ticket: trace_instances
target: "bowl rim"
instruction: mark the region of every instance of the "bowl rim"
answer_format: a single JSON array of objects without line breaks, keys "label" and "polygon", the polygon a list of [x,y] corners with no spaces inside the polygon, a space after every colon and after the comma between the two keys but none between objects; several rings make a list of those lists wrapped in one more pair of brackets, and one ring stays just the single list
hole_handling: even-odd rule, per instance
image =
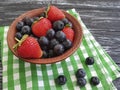
[{"label": "bowl rim", "polygon": [[[9,49],[11,50],[13,54],[21,60],[23,60],[23,61],[35,64],[50,64],[58,62],[65,60],[65,59],[73,54],[79,47],[82,41],[83,33],[82,27],[79,21],[73,16],[66,12],[67,11],[62,10],[63,13],[69,16],[69,18],[71,18],[75,21],[73,22],[80,24],[76,27],[79,28],[81,32],[79,32],[81,33],[77,35],[81,37],[76,39],[78,40],[77,41],[79,42],[75,43],[74,47],[72,47],[61,55],[56,57],[49,58],[45,59],[47,58],[43,59],[44,58],[36,59],[32,60],[34,59],[26,59],[19,57],[15,51],[12,47],[13,47],[10,42],[12,38],[10,38],[10,33],[13,27],[14,29],[15,27],[17,22],[22,20],[22,19],[28,15],[29,15],[34,12],[38,13],[38,12],[42,11],[41,12],[45,10],[44,6],[43,8],[34,9],[26,12],[22,14],[15,19],[10,26],[8,31],[7,34],[7,41]],[[36,16],[36,15],[37,14],[33,15]]]}]

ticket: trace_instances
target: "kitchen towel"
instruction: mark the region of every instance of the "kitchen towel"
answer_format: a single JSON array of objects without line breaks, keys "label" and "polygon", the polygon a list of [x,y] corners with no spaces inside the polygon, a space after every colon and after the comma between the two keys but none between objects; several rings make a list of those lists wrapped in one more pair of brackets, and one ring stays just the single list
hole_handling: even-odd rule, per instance
[{"label": "kitchen towel", "polygon": [[[79,14],[77,13],[75,9],[69,9],[71,10],[66,11],[75,17],[76,17],[82,26],[83,32],[83,37],[82,42],[80,46],[76,52],[72,55],[63,61],[52,64],[43,65],[37,64],[33,64],[26,62],[22,62],[24,61],[20,60],[15,56],[12,53],[9,49],[7,45],[7,39],[6,41],[7,32],[9,28],[9,26],[0,27],[0,39],[1,45],[0,49],[1,51],[0,53],[2,57],[1,57],[3,68],[3,75],[2,80],[3,84],[3,90],[114,90],[117,88],[113,85],[112,81],[119,77],[120,77],[120,69],[106,52],[95,39],[88,29],[87,29],[85,25],[81,19]],[[87,82],[87,84],[83,87],[78,86],[77,84],[77,80],[75,76],[76,71],[81,68],[82,68],[86,71],[86,75],[85,78]],[[67,83],[64,85],[58,85],[55,83],[55,79],[60,75],[65,75],[67,78]],[[97,76],[100,80],[100,81],[99,85],[95,86],[91,85],[90,82],[90,78],[93,76]],[[92,65],[87,65],[86,66],[85,61],[87,57],[94,57],[95,61],[96,62]]]}]

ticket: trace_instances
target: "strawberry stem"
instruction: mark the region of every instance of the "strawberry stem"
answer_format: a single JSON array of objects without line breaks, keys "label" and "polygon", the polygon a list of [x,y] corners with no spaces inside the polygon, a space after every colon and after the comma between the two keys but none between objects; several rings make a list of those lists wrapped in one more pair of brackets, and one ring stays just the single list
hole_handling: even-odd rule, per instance
[{"label": "strawberry stem", "polygon": [[39,21],[43,18],[45,17],[40,17],[40,18],[32,23],[32,25],[33,25]]},{"label": "strawberry stem", "polygon": [[45,12],[45,17],[47,18],[48,17],[47,12],[46,10]]},{"label": "strawberry stem", "polygon": [[46,11],[45,10],[46,15],[46,19],[48,17],[48,13],[50,9],[50,5],[49,3]]},{"label": "strawberry stem", "polygon": [[15,37],[15,40],[18,42],[20,42],[20,40]]},{"label": "strawberry stem", "polygon": [[14,39],[19,43],[17,43],[13,46],[13,50],[14,48],[16,50],[20,45],[21,47],[21,44],[25,41],[28,36],[26,33],[22,38],[21,40],[20,40],[16,38]]},{"label": "strawberry stem", "polygon": [[16,50],[19,45],[19,43],[18,43],[14,45],[13,48],[14,49]]},{"label": "strawberry stem", "polygon": [[71,29],[70,24],[66,24],[65,27],[70,27]]}]

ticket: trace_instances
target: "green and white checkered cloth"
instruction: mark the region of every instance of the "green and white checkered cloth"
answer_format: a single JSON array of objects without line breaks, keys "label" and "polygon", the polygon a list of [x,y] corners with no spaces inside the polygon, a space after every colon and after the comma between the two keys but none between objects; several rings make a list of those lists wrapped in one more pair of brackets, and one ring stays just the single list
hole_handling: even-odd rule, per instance
[{"label": "green and white checkered cloth", "polygon": [[[3,75],[2,79],[3,85],[3,90],[114,90],[117,88],[113,85],[112,81],[119,77],[120,77],[120,72],[119,74],[120,69],[114,62],[111,58],[103,49],[95,39],[86,27],[82,21],[79,15],[75,10],[76,9],[72,9],[67,11],[74,16],[78,19],[82,26],[84,35],[83,38],[82,42],[80,46],[76,52],[65,60],[61,62],[58,62],[54,64],[41,65],[37,64],[31,64],[20,60],[12,54],[7,45],[6,36],[7,36],[8,26],[0,27],[0,36],[1,44],[2,48],[0,48],[1,50],[2,61],[3,69]],[[85,69],[86,73],[86,75],[85,77],[87,81],[87,83],[84,88],[77,85],[76,81],[75,72],[80,68],[81,68]],[[67,83],[64,85],[60,86],[55,84],[55,83],[54,79],[61,75],[61,74],[66,76],[67,78]],[[89,81],[92,76],[97,76],[100,80],[100,84],[96,86],[91,85]],[[89,56],[90,56],[94,57],[95,61],[94,65],[89,66],[85,64],[85,59]]]}]

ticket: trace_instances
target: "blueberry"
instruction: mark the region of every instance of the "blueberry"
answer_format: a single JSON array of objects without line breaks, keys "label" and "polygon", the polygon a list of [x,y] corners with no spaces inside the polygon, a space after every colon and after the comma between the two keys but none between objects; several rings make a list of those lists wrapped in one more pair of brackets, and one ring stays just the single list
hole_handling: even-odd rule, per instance
[{"label": "blueberry", "polygon": [[31,26],[34,21],[33,18],[25,17],[23,20],[26,25]]},{"label": "blueberry", "polygon": [[48,57],[48,53],[45,51],[43,51],[43,55],[42,58],[47,58]]},{"label": "blueberry", "polygon": [[94,76],[93,78],[92,76],[90,80],[91,84],[96,85],[98,85],[100,82],[98,77]]},{"label": "blueberry", "polygon": [[54,54],[53,50],[49,50],[48,53],[48,57],[50,58],[54,56]]},{"label": "blueberry", "polygon": [[59,21],[55,21],[53,24],[53,29],[56,31],[62,30],[64,27],[64,23],[62,21],[58,20]]},{"label": "blueberry", "polygon": [[56,38],[59,42],[63,42],[66,38],[66,34],[65,36],[64,32],[60,31],[57,31],[55,36]]},{"label": "blueberry", "polygon": [[41,46],[48,45],[49,44],[49,40],[44,36],[41,36],[38,41]]},{"label": "blueberry", "polygon": [[24,22],[20,21],[19,21],[16,26],[16,28],[18,32],[21,31],[22,27],[24,26]]},{"label": "blueberry", "polygon": [[52,29],[51,29],[49,30],[48,30],[46,35],[48,39],[52,39],[54,37],[55,33],[56,32]]},{"label": "blueberry", "polygon": [[77,84],[80,86],[85,86],[86,84],[86,79],[82,78],[78,78],[77,80]]},{"label": "blueberry", "polygon": [[21,32],[23,35],[26,34],[30,35],[31,33],[31,28],[30,27],[26,25],[27,26],[23,26]]},{"label": "blueberry", "polygon": [[48,46],[44,45],[40,45],[42,50],[46,50],[47,51],[48,50]]},{"label": "blueberry", "polygon": [[76,77],[78,78],[82,78],[85,77],[86,73],[84,69],[80,68],[82,69],[78,69],[76,73]]},{"label": "blueberry", "polygon": [[46,13],[44,12],[42,12],[39,17],[46,17]]},{"label": "blueberry", "polygon": [[64,85],[67,81],[67,78],[63,75],[59,75],[56,80],[56,84],[60,85]]},{"label": "blueberry", "polygon": [[50,40],[49,48],[52,49],[53,49],[55,45],[59,44],[59,43],[55,38]]},{"label": "blueberry", "polygon": [[18,31],[15,35],[16,38],[20,40],[22,38],[22,34],[19,32]]},{"label": "blueberry", "polygon": [[65,18],[61,20],[64,24],[65,25],[69,23],[68,19],[66,18]]},{"label": "blueberry", "polygon": [[89,57],[85,59],[87,60],[85,61],[87,65],[91,65],[94,64],[94,58],[93,57]]},{"label": "blueberry", "polygon": [[56,55],[60,55],[63,54],[64,50],[64,48],[62,44],[58,44],[54,46],[54,52]]},{"label": "blueberry", "polygon": [[62,43],[64,47],[66,50],[71,48],[72,47],[72,43],[69,39],[65,39],[67,40],[63,41],[63,43]]}]

